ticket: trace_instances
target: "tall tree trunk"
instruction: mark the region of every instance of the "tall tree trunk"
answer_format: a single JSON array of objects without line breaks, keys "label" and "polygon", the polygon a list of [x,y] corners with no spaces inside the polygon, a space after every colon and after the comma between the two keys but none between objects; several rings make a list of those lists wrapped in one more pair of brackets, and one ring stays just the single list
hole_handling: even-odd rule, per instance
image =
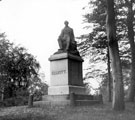
[{"label": "tall tree trunk", "polygon": [[107,64],[108,68],[108,82],[107,86],[108,96],[108,102],[112,102],[112,92],[110,91],[112,91],[111,87],[112,83],[111,78],[110,65],[110,58],[109,51],[109,47],[107,47],[107,56],[108,60]]},{"label": "tall tree trunk", "polygon": [[131,54],[131,73],[130,84],[129,91],[128,94],[129,92],[128,97],[128,101],[133,102],[134,101],[135,93],[135,49],[134,34],[133,23],[134,17],[133,10],[132,6],[133,8],[133,0],[130,1],[132,2],[129,2],[128,7],[128,11],[127,22],[128,32],[128,36],[130,44]]},{"label": "tall tree trunk", "polygon": [[118,44],[116,38],[116,32],[115,19],[114,4],[114,0],[106,0],[107,2],[107,16],[106,20],[107,28],[107,36],[109,44],[109,49],[111,61],[112,74],[113,82],[113,99],[112,106],[114,110],[123,110],[125,109],[124,96],[123,81],[122,74],[122,70],[119,54]]}]

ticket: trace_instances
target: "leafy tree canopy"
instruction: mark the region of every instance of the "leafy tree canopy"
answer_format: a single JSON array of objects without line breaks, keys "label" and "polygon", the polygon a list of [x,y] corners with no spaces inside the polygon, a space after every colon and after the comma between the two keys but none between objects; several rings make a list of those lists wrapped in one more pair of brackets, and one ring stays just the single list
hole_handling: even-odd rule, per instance
[{"label": "leafy tree canopy", "polygon": [[[106,14],[107,16],[106,8],[107,8],[106,4],[106,0],[90,0],[87,6],[82,9],[87,10],[87,12],[84,16],[83,14],[84,19],[83,23],[87,23],[87,26],[83,27],[86,29],[90,30],[91,26],[92,23],[93,25],[93,31],[88,34],[80,35],[82,36],[78,37],[78,48],[82,56],[85,57],[86,57],[86,55],[90,62],[90,64],[97,63],[101,63],[102,65],[104,60],[104,66],[107,62],[107,48],[108,44],[106,32]],[[117,0],[119,1],[115,1],[115,5],[116,21],[116,37],[119,43],[120,55],[122,66],[125,69],[129,69],[129,67],[131,63],[131,54],[130,47],[128,39],[127,20],[128,9],[127,2],[130,0]],[[89,66],[88,71],[86,74],[85,78],[91,78],[92,74],[87,74],[90,73],[91,73],[92,69],[93,69],[98,72],[96,73],[101,75],[102,76],[107,73],[107,69],[106,72],[106,73],[101,70],[99,73],[98,69],[95,64],[95,66],[95,67],[93,67]],[[89,77],[87,76],[90,75]]]},{"label": "leafy tree canopy", "polygon": [[[3,89],[11,87],[13,92],[14,91],[20,88],[22,88],[26,89],[31,86],[34,86],[35,89],[36,84],[39,88],[41,84],[41,80],[39,74],[40,65],[39,63],[33,55],[27,52],[27,50],[23,47],[19,46],[15,46],[13,42],[12,44],[9,40],[6,39],[5,33],[1,33],[3,34],[0,34],[0,91],[3,92]],[[31,89],[28,90],[31,91]]]}]

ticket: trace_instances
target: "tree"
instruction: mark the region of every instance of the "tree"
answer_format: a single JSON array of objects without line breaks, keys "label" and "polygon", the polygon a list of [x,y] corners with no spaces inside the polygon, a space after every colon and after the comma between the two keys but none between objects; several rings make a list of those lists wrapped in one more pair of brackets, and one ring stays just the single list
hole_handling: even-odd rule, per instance
[{"label": "tree", "polygon": [[134,17],[133,4],[134,3],[133,0],[125,0],[125,4],[126,4],[128,9],[127,20],[128,34],[129,41],[131,50],[131,74],[130,85],[129,90],[128,101],[134,102],[132,101],[134,101],[135,91],[135,49],[134,34],[134,22],[133,24],[134,20]]},{"label": "tree", "polygon": [[107,56],[108,60],[107,64],[108,70],[108,83],[107,81],[108,85],[107,83],[108,90],[107,88],[108,94],[108,102],[112,102],[112,85],[111,72],[110,59],[109,51],[109,47],[107,47]]},{"label": "tree", "polygon": [[[89,47],[94,46],[92,45],[96,44],[96,46],[100,46],[100,44],[103,46],[107,39],[106,36],[107,36],[106,33],[105,26],[106,26],[105,22],[106,14],[106,1],[104,0],[90,0],[88,6],[90,9],[90,11],[84,15],[84,22],[89,23],[88,26],[85,27],[88,28],[91,26],[91,22],[92,23],[94,27],[92,32],[86,35],[83,35],[79,38],[83,39],[79,45],[80,50],[83,54],[83,56],[88,55]],[[127,71],[128,69],[128,74],[130,70],[129,66],[131,66],[133,68],[134,68],[134,64],[130,61],[135,61],[130,59],[135,54],[131,53],[131,52],[135,50],[130,50],[131,48],[129,44],[129,37],[127,36],[133,36],[133,34],[128,35],[131,30],[132,27],[128,27],[127,20],[128,22],[128,16],[131,16],[128,9],[128,5],[126,1],[124,0],[117,0],[119,1],[115,1],[115,7],[116,25],[116,37],[118,41],[119,45],[119,49],[123,71],[124,76],[125,76],[125,74]],[[124,84],[127,88],[131,82],[130,90],[130,91],[133,90],[133,91],[135,90],[131,89],[131,86],[134,86],[134,85],[131,81],[130,83],[129,80],[128,76],[126,76],[127,79],[124,78]],[[133,20],[134,19],[129,19],[130,21],[129,23],[132,24],[131,20]],[[98,49],[100,49],[100,47],[95,47]],[[134,5],[135,1],[132,1]],[[134,69],[131,69],[131,73],[133,70]],[[132,46],[134,46],[135,45],[133,43]],[[127,29],[130,28],[130,30]],[[134,26],[134,21],[133,24]],[[134,6],[133,9],[134,10]],[[92,8],[92,12],[91,10]],[[134,11],[132,12],[134,13]],[[131,78],[133,78],[132,76]],[[132,95],[134,95],[133,93]],[[109,69],[108,70],[109,72]],[[135,87],[132,87],[133,88]]]},{"label": "tree", "polygon": [[113,101],[112,106],[114,110],[124,110],[125,107],[124,102],[124,93],[123,86],[122,69],[119,55],[118,42],[117,44],[116,34],[115,17],[114,4],[114,0],[106,0],[107,4],[107,12],[106,23],[107,35],[109,48],[109,52],[111,60],[112,75],[113,79]]},{"label": "tree", "polygon": [[8,63],[7,65],[8,61],[9,60],[10,60],[9,56],[11,49],[12,43],[9,43],[9,41],[5,39],[6,35],[5,37],[5,33],[1,33],[0,36],[0,87],[1,99],[3,102],[4,96],[4,92],[5,86],[6,88],[8,83],[8,79],[7,74],[8,76],[7,72],[8,68]]},{"label": "tree", "polygon": [[[11,43],[6,39],[5,34],[1,34],[0,37],[0,73],[1,73],[0,80],[0,90],[4,95],[4,90],[5,88],[8,89],[10,88],[9,98],[10,97],[16,96],[15,90],[16,91],[21,88],[26,89],[29,87],[30,83],[30,79],[32,76],[36,76],[38,78],[39,76],[38,77],[40,66],[35,57],[27,52],[27,51],[24,47],[16,46],[12,43]],[[31,79],[31,83],[35,84],[35,80]],[[39,81],[39,79],[36,80],[37,81]]]},{"label": "tree", "polygon": [[[106,4],[105,0],[90,0],[89,5],[91,9],[92,6],[92,12],[90,12],[84,15],[84,22],[92,23],[94,27],[93,26],[93,31],[91,33],[84,35],[83,35],[78,39],[81,39],[81,42],[78,44],[79,50],[82,56],[90,56],[90,61],[91,61],[96,64],[97,64],[97,60],[100,64],[104,64],[100,62],[104,61],[105,65],[106,63],[108,67],[108,85],[109,85],[108,90],[109,88],[108,97],[109,95],[108,100],[111,101],[111,82],[111,77],[109,73],[110,73],[110,58],[108,53],[107,40],[105,25],[106,9]],[[98,72],[99,76],[103,76],[103,73],[105,74],[107,73],[107,70],[106,73],[103,72]],[[89,26],[84,27],[87,28],[89,28]],[[94,68],[95,70],[97,69],[95,68]],[[96,58],[97,58],[99,59],[95,59]],[[100,71],[102,71],[101,69]],[[94,52],[95,51],[97,52]]]},{"label": "tree", "polygon": [[[103,47],[101,46],[105,46],[107,36],[106,31],[106,16],[107,14],[106,9],[107,7],[106,0],[90,0],[89,5],[89,6],[93,8],[93,10],[84,16],[85,18],[84,22],[93,23],[94,25],[93,31],[89,34],[85,35],[83,35],[80,37],[84,40],[82,41],[81,42],[79,48],[81,48],[83,55],[87,55],[88,51],[89,51],[91,46],[96,45],[96,49],[97,47],[100,52],[100,50],[99,49]],[[116,26],[115,27],[115,38],[117,38],[117,40],[121,40],[123,41],[119,41],[120,45],[122,49],[119,50],[121,50],[120,53],[122,61],[122,65],[123,65],[127,62],[124,61],[127,61],[127,57],[130,58],[129,55],[125,55],[127,54],[127,51],[126,52],[123,50],[127,50],[124,48],[126,42],[124,41],[127,37],[125,33],[126,33],[127,29],[125,22],[126,18],[125,17],[125,11],[119,7],[118,8],[118,3],[115,3],[115,12],[116,10],[115,16],[117,21],[115,21]],[[124,44],[124,46],[123,48],[122,44]],[[86,27],[89,28],[89,27],[90,26]],[[118,9],[119,8],[121,9]],[[117,45],[118,47],[118,44]],[[129,62],[129,59],[128,60]]]}]

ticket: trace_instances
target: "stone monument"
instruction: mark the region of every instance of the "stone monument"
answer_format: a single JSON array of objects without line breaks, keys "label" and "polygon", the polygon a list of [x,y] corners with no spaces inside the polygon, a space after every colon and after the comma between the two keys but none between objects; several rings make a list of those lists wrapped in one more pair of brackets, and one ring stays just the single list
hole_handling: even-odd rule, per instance
[{"label": "stone monument", "polygon": [[[50,85],[48,89],[48,95],[43,98],[43,100],[51,102],[51,103],[68,104],[74,103],[75,102],[71,102],[73,97],[70,96],[76,95],[76,100],[77,102],[79,98],[80,99],[78,103],[79,104],[83,104],[87,102],[86,99],[90,100],[94,98],[93,97],[88,95],[86,95],[86,91],[84,85],[83,87],[82,70],[82,66],[83,60],[80,55],[77,49],[77,44],[75,40],[74,35],[73,29],[68,26],[68,21],[66,21],[64,22],[65,26],[62,30],[60,36],[59,34],[58,41],[59,47],[58,51],[51,55],[49,59],[50,63]],[[90,104],[94,104],[92,103],[90,102]],[[84,101],[81,100],[85,99],[84,100]]]},{"label": "stone monument", "polygon": [[78,94],[85,94],[85,88],[83,87],[82,72],[82,65],[83,59],[81,58],[77,49],[77,45],[75,40],[74,35],[73,29],[68,26],[68,21],[65,21],[64,23],[65,25],[64,30],[63,28],[60,35],[58,38],[59,50],[51,56],[50,55],[49,61],[50,59],[50,70],[51,68],[50,75],[50,86],[48,90],[48,95],[60,95],[69,94],[72,92]]}]

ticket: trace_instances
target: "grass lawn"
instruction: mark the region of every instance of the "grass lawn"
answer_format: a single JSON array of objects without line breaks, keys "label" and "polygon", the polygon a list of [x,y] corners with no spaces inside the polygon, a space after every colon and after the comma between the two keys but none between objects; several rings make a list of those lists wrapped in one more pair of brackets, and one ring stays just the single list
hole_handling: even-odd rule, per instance
[{"label": "grass lawn", "polygon": [[36,103],[35,104],[33,108],[29,108],[26,106],[13,107],[5,108],[0,108],[0,120],[134,120],[135,118],[135,104],[131,103],[126,103],[126,110],[122,112],[117,112],[112,110],[111,108],[111,104],[96,105],[90,106],[79,106],[75,107],[65,106],[67,107],[61,106],[56,106],[44,105],[42,102],[38,103],[40,102]]}]

